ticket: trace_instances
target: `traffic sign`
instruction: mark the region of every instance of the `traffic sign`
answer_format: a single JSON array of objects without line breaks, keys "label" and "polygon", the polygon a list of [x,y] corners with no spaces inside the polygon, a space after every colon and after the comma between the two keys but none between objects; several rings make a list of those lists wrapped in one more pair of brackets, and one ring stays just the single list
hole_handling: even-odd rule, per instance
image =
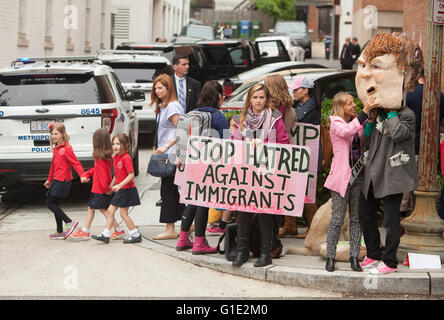
[{"label": "traffic sign", "polygon": [[435,24],[444,24],[444,0],[433,0],[433,11],[432,22]]}]

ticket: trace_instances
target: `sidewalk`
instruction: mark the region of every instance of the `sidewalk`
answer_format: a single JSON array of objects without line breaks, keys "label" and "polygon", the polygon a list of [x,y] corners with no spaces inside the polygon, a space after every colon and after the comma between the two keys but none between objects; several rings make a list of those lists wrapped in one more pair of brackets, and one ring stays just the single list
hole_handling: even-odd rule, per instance
[{"label": "sidewalk", "polygon": [[[199,266],[206,267],[217,271],[280,284],[291,285],[346,294],[351,296],[400,295],[409,295],[434,298],[444,297],[444,269],[435,271],[425,270],[411,270],[402,264],[398,265],[398,271],[391,274],[380,276],[371,275],[368,271],[358,272],[351,272],[349,262],[336,262],[336,272],[325,272],[325,260],[318,256],[306,256],[290,254],[282,256],[278,259],[273,259],[273,264],[262,268],[257,268],[252,265],[258,259],[250,257],[249,261],[240,268],[234,268],[231,262],[225,259],[224,255],[219,254],[201,255],[192,255],[191,249],[179,252],[174,249],[178,240],[152,240],[153,236],[164,230],[162,226],[140,226],[139,229],[143,235],[144,240],[139,245],[157,252],[181,259]],[[304,240],[293,238],[281,238],[284,245],[284,255],[288,246],[304,247]],[[211,246],[216,246],[220,236],[207,235],[207,240]],[[305,231],[300,228],[300,232]]]}]

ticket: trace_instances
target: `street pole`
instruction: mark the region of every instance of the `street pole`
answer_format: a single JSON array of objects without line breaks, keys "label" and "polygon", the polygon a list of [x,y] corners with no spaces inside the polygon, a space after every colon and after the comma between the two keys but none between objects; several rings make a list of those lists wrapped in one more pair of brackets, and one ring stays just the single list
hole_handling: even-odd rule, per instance
[{"label": "street pole", "polygon": [[418,167],[418,188],[414,193],[416,197],[416,203],[412,214],[401,223],[407,232],[401,238],[397,257],[399,261],[403,261],[407,253],[418,253],[439,255],[444,262],[444,221],[438,216],[436,207],[438,194],[437,173],[439,122],[439,112],[441,77],[443,26],[432,23],[433,9],[433,0],[428,0],[428,8],[426,33],[425,80],[423,95],[420,140],[420,151]]}]

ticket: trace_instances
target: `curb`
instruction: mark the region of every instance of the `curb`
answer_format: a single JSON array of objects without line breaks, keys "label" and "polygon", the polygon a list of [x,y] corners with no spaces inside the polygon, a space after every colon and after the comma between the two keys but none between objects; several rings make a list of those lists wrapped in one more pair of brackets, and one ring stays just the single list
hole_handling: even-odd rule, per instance
[{"label": "curb", "polygon": [[232,262],[228,261],[221,255],[192,255],[191,251],[176,251],[173,247],[162,244],[142,235],[146,241],[136,245],[176,258],[180,259],[198,266],[205,267],[220,272],[283,285],[301,287],[323,291],[359,296],[415,295],[436,298],[444,295],[444,273],[415,272],[407,273],[394,273],[382,276],[372,275],[365,271],[359,272],[337,270],[333,272],[328,272],[322,269],[314,269],[271,265],[260,268],[254,267],[252,262],[247,262],[240,268],[233,267]]}]

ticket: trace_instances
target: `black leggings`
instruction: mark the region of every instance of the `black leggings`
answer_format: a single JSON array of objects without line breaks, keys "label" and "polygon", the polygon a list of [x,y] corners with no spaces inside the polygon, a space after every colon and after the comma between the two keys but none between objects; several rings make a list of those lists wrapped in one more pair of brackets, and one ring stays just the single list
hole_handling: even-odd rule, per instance
[{"label": "black leggings", "polygon": [[187,206],[183,213],[181,227],[181,231],[185,232],[189,231],[194,219],[195,223],[195,236],[200,237],[205,237],[206,226],[208,221],[208,207],[203,207],[192,205],[187,205]]},{"label": "black leggings", "polygon": [[59,233],[63,232],[63,226],[62,221],[66,223],[69,223],[73,221],[64,213],[64,212],[60,207],[60,198],[48,195],[46,200],[46,204],[49,209],[54,213],[57,226],[57,232]]}]

